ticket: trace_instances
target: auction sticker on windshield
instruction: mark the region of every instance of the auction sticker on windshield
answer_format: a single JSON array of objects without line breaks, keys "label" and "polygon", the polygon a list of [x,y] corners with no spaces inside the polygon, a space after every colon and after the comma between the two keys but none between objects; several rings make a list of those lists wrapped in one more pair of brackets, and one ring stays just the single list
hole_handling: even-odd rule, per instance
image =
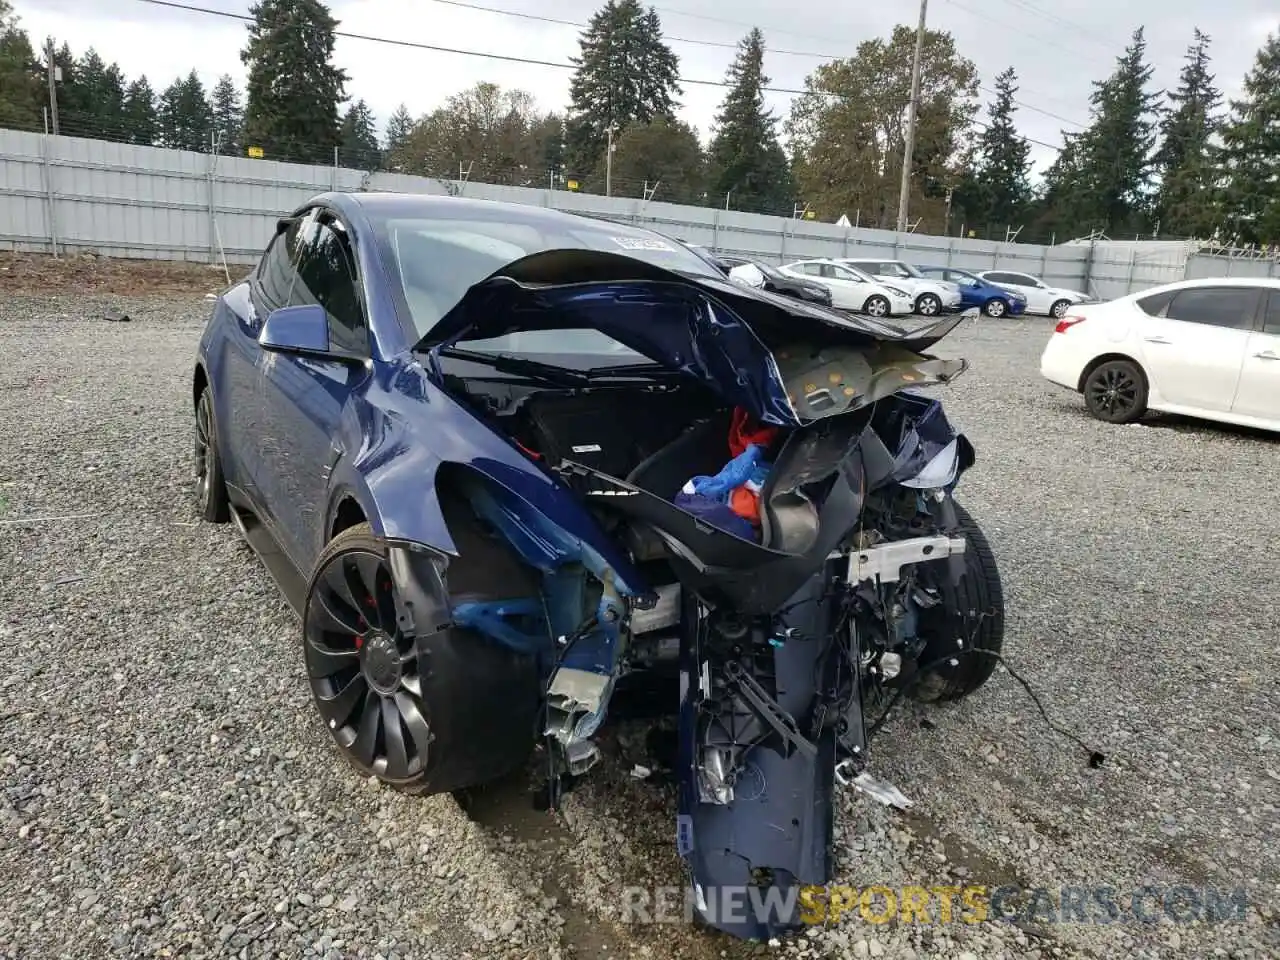
[{"label": "auction sticker on windshield", "polygon": [[610,238],[623,249],[636,250],[664,251],[675,252],[675,248],[665,241],[660,239],[617,237]]}]

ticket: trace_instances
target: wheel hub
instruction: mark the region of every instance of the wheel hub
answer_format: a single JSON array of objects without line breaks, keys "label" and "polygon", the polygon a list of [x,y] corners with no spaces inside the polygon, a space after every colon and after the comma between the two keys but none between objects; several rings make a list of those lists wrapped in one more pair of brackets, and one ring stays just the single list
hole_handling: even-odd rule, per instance
[{"label": "wheel hub", "polygon": [[366,636],[361,647],[361,666],[366,679],[371,687],[378,692],[384,694],[394,693],[399,685],[401,677],[400,653],[393,639],[382,631],[373,631]]}]

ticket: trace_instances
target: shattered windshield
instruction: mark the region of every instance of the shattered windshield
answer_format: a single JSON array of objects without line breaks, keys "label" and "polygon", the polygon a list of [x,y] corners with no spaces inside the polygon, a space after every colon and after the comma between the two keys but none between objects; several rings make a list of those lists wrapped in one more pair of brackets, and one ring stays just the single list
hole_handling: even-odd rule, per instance
[{"label": "shattered windshield", "polygon": [[[680,273],[719,277],[724,276],[701,257],[678,242],[649,231],[605,221],[559,219],[518,222],[495,219],[433,218],[388,219],[376,225],[386,246],[418,338],[423,337],[474,285],[508,264],[530,254],[557,249],[586,249],[622,254]],[[467,350],[524,354],[567,354],[609,357],[611,362],[624,362],[639,355],[596,330],[527,331],[496,338],[466,342]]]}]

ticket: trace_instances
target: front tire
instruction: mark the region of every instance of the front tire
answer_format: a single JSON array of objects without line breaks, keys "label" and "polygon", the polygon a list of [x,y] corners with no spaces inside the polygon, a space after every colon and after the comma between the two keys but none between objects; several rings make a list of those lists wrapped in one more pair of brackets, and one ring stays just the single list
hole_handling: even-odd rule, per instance
[{"label": "front tire", "polygon": [[367,522],[341,532],[325,547],[316,563],[304,607],[304,657],[315,706],[345,759],[364,776],[373,776],[396,789],[417,794],[454,792],[502,777],[523,764],[532,748],[540,698],[534,658],[507,649],[473,631],[450,626],[436,632],[410,635],[399,618],[400,607],[386,544],[375,537]]},{"label": "front tire", "polygon": [[1148,390],[1145,377],[1139,367],[1130,360],[1113,360],[1101,364],[1089,373],[1084,382],[1083,387],[1086,408],[1093,417],[1107,423],[1118,424],[1132,423],[1144,415],[1147,408]]},{"label": "front tire", "polygon": [[952,583],[950,576],[944,576],[940,588],[943,603],[922,612],[920,632],[928,641],[920,662],[926,666],[955,653],[956,665],[945,663],[933,667],[913,686],[912,695],[922,702],[941,702],[959,700],[983,686],[993,673],[1003,646],[1004,626],[1004,603],[1002,581],[993,551],[983,531],[964,508],[955,503],[959,534],[965,538],[964,571],[958,583]]},{"label": "front tire", "polygon": [[884,317],[888,315],[890,311],[890,304],[887,298],[880,295],[873,295],[869,297],[864,305],[863,312],[871,316],[878,317]]},{"label": "front tire", "polygon": [[229,500],[222,468],[222,461],[217,445],[217,432],[211,391],[206,385],[202,389],[196,404],[194,452],[197,509],[203,520],[221,524],[230,520]]},{"label": "front tire", "polygon": [[993,297],[983,305],[983,311],[988,317],[995,318],[1000,318],[1006,315],[1007,311],[1007,305],[1005,301],[998,297]]},{"label": "front tire", "polygon": [[1055,319],[1062,319],[1070,305],[1070,301],[1064,299],[1056,301],[1050,306],[1050,315]]},{"label": "front tire", "polygon": [[931,293],[924,293],[917,300],[915,306],[916,313],[923,316],[931,317],[939,315],[941,311],[941,302],[939,297]]}]

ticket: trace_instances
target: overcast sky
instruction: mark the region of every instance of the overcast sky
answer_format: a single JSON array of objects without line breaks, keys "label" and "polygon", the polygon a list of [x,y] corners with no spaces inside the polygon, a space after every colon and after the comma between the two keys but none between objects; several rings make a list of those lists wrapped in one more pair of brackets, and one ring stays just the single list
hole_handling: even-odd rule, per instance
[{"label": "overcast sky", "polygon": [[[1215,69],[1222,89],[1233,95],[1267,34],[1280,28],[1275,0],[935,0],[929,6],[929,26],[952,31],[962,53],[978,63],[986,97],[995,74],[1013,64],[1021,85],[1018,124],[1023,135],[1046,144],[1061,144],[1061,129],[1074,130],[1087,121],[1090,82],[1108,75],[1134,28],[1145,23],[1156,87],[1174,86],[1184,51],[1197,25],[1212,37]],[[733,55],[732,45],[754,24],[763,30],[767,43],[766,68],[774,87],[796,89],[824,58],[849,55],[863,39],[888,35],[896,22],[915,23],[919,8],[909,0],[876,4],[750,0],[663,0],[656,7],[685,79],[720,81]],[[228,72],[243,86],[244,72],[238,54],[245,40],[245,24],[231,19],[161,7],[139,0],[12,0],[23,24],[37,44],[50,34],[80,54],[90,45],[132,77],[145,72],[157,90],[194,67],[208,86]],[[339,37],[335,59],[349,74],[348,94],[368,101],[382,123],[402,99],[415,116],[434,108],[449,95],[482,80],[530,91],[546,109],[564,109],[570,70]],[[578,50],[578,27],[462,8],[439,0],[330,0],[343,32],[565,64]],[[581,23],[593,13],[597,0],[560,0],[554,5],[528,0],[464,0],[469,4]],[[683,88],[681,115],[706,138],[724,88],[688,83]],[[244,13],[252,0],[175,0],[186,5]],[[768,103],[779,117],[787,116],[792,95],[771,92]],[[1053,150],[1035,145],[1033,157],[1041,168],[1052,160]]]}]

